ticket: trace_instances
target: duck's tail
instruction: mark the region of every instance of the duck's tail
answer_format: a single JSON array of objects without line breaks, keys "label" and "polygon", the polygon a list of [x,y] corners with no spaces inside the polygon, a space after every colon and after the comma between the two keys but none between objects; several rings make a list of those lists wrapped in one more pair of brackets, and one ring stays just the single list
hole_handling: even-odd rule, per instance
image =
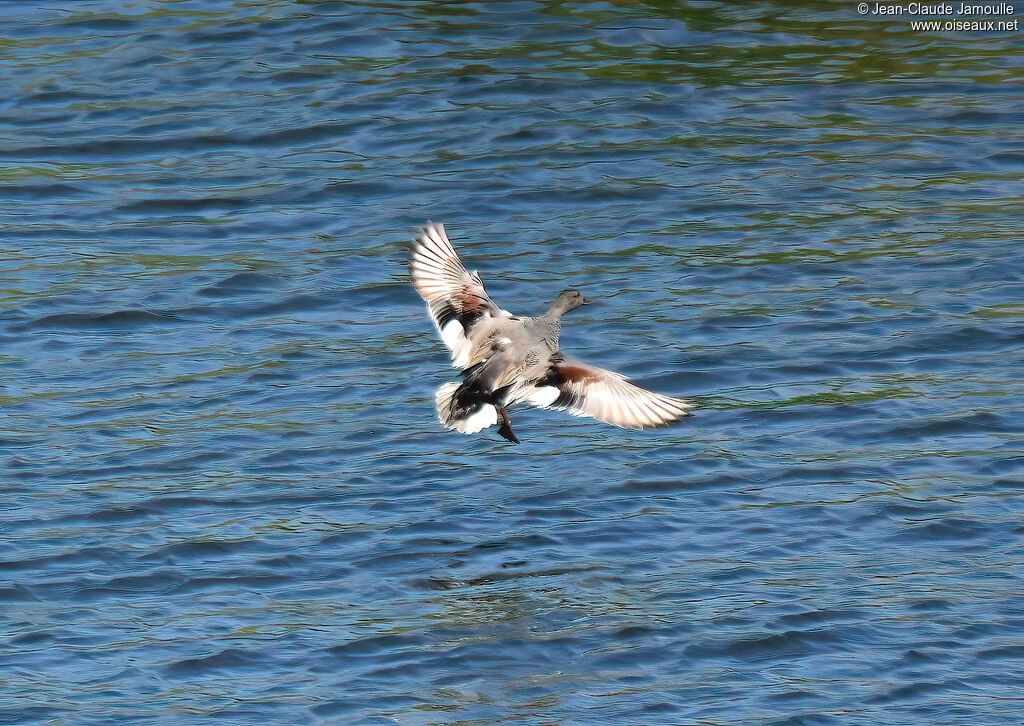
[{"label": "duck's tail", "polygon": [[469,396],[459,395],[461,386],[456,383],[446,383],[439,388],[436,394],[436,408],[440,422],[446,429],[453,429],[461,433],[468,434],[476,433],[497,423],[498,417],[498,411],[492,404],[468,401]]}]

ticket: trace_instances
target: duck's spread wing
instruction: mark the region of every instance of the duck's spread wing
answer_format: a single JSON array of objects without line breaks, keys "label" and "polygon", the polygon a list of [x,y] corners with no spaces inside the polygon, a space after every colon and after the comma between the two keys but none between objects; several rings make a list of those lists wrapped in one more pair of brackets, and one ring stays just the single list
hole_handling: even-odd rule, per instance
[{"label": "duck's spread wing", "polygon": [[477,358],[474,341],[483,340],[496,320],[506,319],[510,316],[495,305],[486,292],[479,276],[467,270],[447,238],[443,225],[427,223],[416,237],[411,251],[410,268],[413,285],[427,304],[429,312],[443,340],[452,352],[453,366],[466,369]]},{"label": "duck's spread wing", "polygon": [[664,426],[686,415],[694,408],[694,404],[684,399],[653,393],[630,383],[623,375],[556,354],[552,359],[552,364],[546,380],[538,386],[528,400],[538,406],[566,410],[577,416],[587,416],[624,428],[637,429]]}]

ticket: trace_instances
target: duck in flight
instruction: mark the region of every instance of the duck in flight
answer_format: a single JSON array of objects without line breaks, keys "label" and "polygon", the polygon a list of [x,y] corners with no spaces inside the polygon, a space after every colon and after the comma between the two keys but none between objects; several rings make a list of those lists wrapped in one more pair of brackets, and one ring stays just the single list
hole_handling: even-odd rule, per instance
[{"label": "duck in flight", "polygon": [[542,408],[564,409],[575,415],[590,417],[624,428],[637,429],[664,426],[688,414],[695,405],[687,400],[653,393],[630,383],[624,376],[568,357],[559,350],[560,319],[565,313],[587,302],[577,289],[562,290],[543,317],[518,317],[498,307],[489,297],[477,272],[469,272],[448,240],[443,225],[429,223],[419,231],[412,248],[410,263],[412,283],[424,301],[444,343],[451,351],[454,366],[461,370],[461,383],[444,383],[436,393],[437,417],[445,428],[471,435],[502,421],[498,433],[510,442],[520,443],[512,430],[507,408],[522,401]]}]

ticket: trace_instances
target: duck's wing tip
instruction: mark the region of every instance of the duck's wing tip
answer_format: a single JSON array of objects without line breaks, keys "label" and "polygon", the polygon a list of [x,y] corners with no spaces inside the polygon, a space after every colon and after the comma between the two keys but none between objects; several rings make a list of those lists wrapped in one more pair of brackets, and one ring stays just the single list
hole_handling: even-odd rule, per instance
[{"label": "duck's wing tip", "polygon": [[443,224],[427,222],[412,241],[409,267],[414,287],[427,304],[428,310],[443,340],[451,351],[454,367],[465,368],[475,357],[475,348],[469,332],[479,325],[500,316],[502,311],[489,297],[479,276],[467,270],[447,237]]}]

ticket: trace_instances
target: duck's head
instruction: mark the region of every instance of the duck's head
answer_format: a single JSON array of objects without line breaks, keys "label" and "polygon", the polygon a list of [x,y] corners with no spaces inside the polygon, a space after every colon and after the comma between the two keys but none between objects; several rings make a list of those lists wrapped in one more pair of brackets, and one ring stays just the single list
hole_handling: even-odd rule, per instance
[{"label": "duck's head", "polygon": [[561,291],[552,304],[552,310],[556,310],[560,313],[564,313],[576,308],[589,302],[577,289],[570,288]]}]

